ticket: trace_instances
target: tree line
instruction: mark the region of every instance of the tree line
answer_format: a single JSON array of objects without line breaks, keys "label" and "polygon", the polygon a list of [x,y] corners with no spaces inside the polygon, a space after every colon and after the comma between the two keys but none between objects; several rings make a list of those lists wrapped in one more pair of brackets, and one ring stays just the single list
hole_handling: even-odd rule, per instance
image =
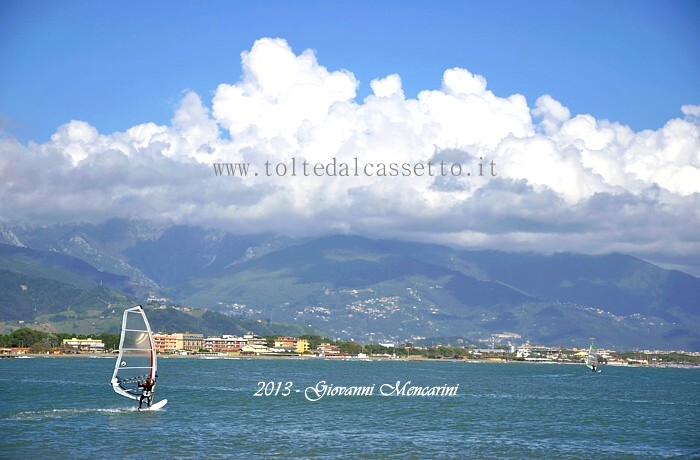
[{"label": "tree line", "polygon": [[309,341],[309,348],[313,350],[322,343],[338,346],[340,353],[345,354],[356,355],[362,353],[369,355],[390,354],[394,354],[398,357],[423,356],[430,358],[464,358],[467,354],[467,350],[462,347],[448,346],[426,347],[416,348],[413,344],[409,343],[392,347],[387,347],[377,344],[363,344],[352,341],[334,341],[330,339],[314,335],[303,335],[299,337]]},{"label": "tree line", "polygon": [[102,340],[106,349],[115,349],[119,347],[120,335],[106,332],[94,335],[84,335],[69,333],[58,332],[54,333],[40,331],[28,328],[20,328],[8,334],[0,334],[0,347],[20,347],[29,348],[34,352],[44,352],[61,346],[64,339],[78,338],[79,339],[89,339],[87,338]]}]

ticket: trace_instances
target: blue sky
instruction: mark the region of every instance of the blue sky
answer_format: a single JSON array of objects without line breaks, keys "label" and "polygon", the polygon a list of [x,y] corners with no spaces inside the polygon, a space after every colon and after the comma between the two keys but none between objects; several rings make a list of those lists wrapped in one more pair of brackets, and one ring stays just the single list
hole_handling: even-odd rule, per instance
[{"label": "blue sky", "polygon": [[194,90],[207,106],[218,83],[237,81],[241,74],[239,55],[261,37],[283,37],[297,53],[310,47],[329,70],[349,69],[360,81],[358,100],[370,93],[369,82],[395,72],[401,75],[406,97],[414,97],[421,89],[439,89],[443,70],[458,66],[487,77],[489,88],[497,95],[523,94],[531,107],[537,97],[548,93],[576,114],[588,113],[599,119],[615,120],[637,130],[658,128],[671,118],[681,117],[680,106],[700,103],[700,1],[539,2],[436,2],[394,1],[384,2],[246,1],[168,2],[6,1],[0,3],[0,122],[4,131],[22,141],[46,141],[58,126],[73,119],[85,120],[106,134],[145,122],[168,123],[184,91]]}]

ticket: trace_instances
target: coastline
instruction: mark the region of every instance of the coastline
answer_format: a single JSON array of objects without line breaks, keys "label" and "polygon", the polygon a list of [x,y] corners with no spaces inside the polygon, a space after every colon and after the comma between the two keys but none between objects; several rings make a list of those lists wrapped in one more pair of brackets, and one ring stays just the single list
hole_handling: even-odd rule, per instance
[{"label": "coastline", "polygon": [[[222,360],[298,360],[321,361],[364,362],[420,362],[486,364],[522,364],[527,365],[544,364],[580,366],[584,363],[577,362],[548,360],[471,359],[437,359],[420,356],[405,358],[395,358],[380,356],[371,356],[360,358],[350,356],[328,357],[320,358],[314,355],[277,356],[271,355],[207,355],[189,354],[185,355],[175,354],[158,355],[158,359],[169,359]],[[85,359],[116,359],[116,355],[105,353],[77,353],[73,354],[37,354],[3,355],[0,359],[26,359],[47,358],[68,359],[72,358]],[[603,364],[604,367],[641,368],[673,368],[700,369],[700,365],[694,364],[670,363],[651,363],[647,364],[633,363],[616,363]]]}]

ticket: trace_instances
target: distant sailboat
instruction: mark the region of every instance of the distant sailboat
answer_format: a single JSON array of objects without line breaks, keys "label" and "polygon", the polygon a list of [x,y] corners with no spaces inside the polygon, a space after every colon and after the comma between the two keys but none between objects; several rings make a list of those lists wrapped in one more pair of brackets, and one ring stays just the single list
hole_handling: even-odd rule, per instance
[{"label": "distant sailboat", "polygon": [[586,358],[585,362],[586,366],[594,372],[599,372],[598,368],[597,349],[593,342],[593,338],[591,338],[591,342]]},{"label": "distant sailboat", "polygon": [[[143,392],[140,388],[145,380],[149,378],[155,380],[157,376],[157,358],[151,329],[143,309],[140,305],[124,311],[122,323],[119,351],[111,381],[114,391],[118,394],[134,400],[139,400]],[[168,401],[163,400],[151,406],[147,409],[157,409],[163,407]],[[152,392],[156,389],[153,385]]]}]

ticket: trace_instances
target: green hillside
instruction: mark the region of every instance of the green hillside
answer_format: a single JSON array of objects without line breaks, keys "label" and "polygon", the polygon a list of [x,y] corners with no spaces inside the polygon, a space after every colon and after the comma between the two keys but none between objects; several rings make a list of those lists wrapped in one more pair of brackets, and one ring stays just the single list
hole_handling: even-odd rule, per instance
[{"label": "green hillside", "polygon": [[[370,342],[380,340],[419,340],[423,337],[464,337],[470,340],[487,339],[494,333],[515,332],[527,341],[549,344],[587,343],[592,335],[603,346],[700,350],[700,279],[622,254],[543,254],[459,250],[445,246],[393,240],[375,240],[354,236],[334,236],[298,239],[269,235],[235,235],[219,230],[114,219],[100,224],[67,224],[39,227],[21,225],[4,226],[7,238],[30,248],[0,247],[0,268],[16,274],[6,279],[0,310],[1,318],[29,318],[35,312],[58,317],[85,328],[112,319],[107,309],[93,308],[90,318],[72,319],[78,300],[70,301],[72,310],[61,310],[77,293],[102,286],[129,298],[144,298],[153,293],[176,303],[223,313],[224,317],[250,321],[229,326],[244,329],[261,324],[286,323],[318,327],[332,337]],[[163,327],[209,327],[205,319],[171,314]],[[103,299],[101,304],[118,303],[117,299]],[[39,284],[46,282],[48,286],[43,294]]]},{"label": "green hillside", "polygon": [[7,270],[24,274],[33,277],[50,279],[69,284],[81,289],[85,289],[99,285],[104,285],[116,290],[127,290],[130,278],[99,270],[82,259],[57,252],[32,249],[0,244],[0,270]]},{"label": "green hillside", "polygon": [[[123,285],[124,277],[100,271],[80,259],[50,252],[0,245],[0,303],[0,333],[9,332],[24,326],[51,332],[66,332],[82,334],[98,334],[104,332],[118,332],[121,322],[123,310],[141,302],[123,293],[109,289],[101,280],[118,280],[117,285]],[[215,312],[194,309],[186,311],[173,308],[150,308],[151,325],[156,330],[175,332],[191,331],[211,335],[234,334],[252,332],[262,335],[300,335],[307,334],[324,335],[323,331],[314,327],[251,319],[240,316],[236,317]]]},{"label": "green hillside", "polygon": [[[327,237],[284,248],[221,271],[218,275],[194,279],[178,285],[176,291],[188,304],[209,307],[225,312],[318,326],[337,337],[367,341],[384,339],[407,340],[423,337],[456,335],[476,339],[487,339],[494,333],[513,331],[534,342],[575,345],[594,335],[607,347],[661,347],[700,348],[700,329],[685,308],[663,309],[655,298],[664,295],[664,283],[641,294],[636,291],[635,273],[655,270],[672,280],[674,274],[634,258],[621,258],[615,255],[594,257],[577,255],[540,257],[502,253],[480,259],[481,253],[460,252],[439,246],[369,240],[355,237]],[[509,259],[520,265],[510,274],[504,271]],[[630,313],[634,298],[642,302]],[[561,279],[573,279],[572,288]],[[505,262],[500,266],[494,263],[500,258]],[[686,307],[691,301],[675,304]],[[616,305],[614,299],[627,301]]]}]

